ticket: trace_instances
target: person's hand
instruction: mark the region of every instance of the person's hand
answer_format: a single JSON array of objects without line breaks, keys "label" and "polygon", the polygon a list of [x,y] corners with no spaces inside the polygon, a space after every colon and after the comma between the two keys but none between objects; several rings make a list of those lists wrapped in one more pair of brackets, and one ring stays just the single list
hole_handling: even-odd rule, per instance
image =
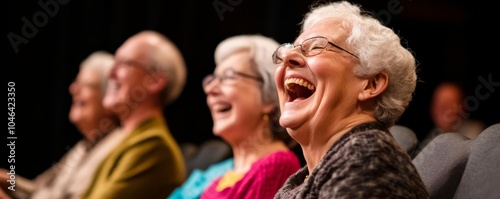
[{"label": "person's hand", "polygon": [[6,194],[3,190],[4,189],[0,189],[0,199],[11,199],[11,197]]},{"label": "person's hand", "polygon": [[[9,177],[8,173],[9,171],[3,168],[0,168],[0,189],[4,195],[5,193],[4,191],[8,189],[6,188],[10,185],[8,181],[6,180],[9,180]],[[2,196],[1,194],[0,196]]]},{"label": "person's hand", "polygon": [[11,197],[5,192],[9,189],[6,188],[10,185],[7,180],[9,180],[10,176],[8,174],[9,171],[3,168],[0,168],[0,199],[11,199]]},{"label": "person's hand", "polygon": [[9,171],[3,168],[0,168],[0,181],[5,181],[9,179],[9,177],[7,173],[9,172]]}]

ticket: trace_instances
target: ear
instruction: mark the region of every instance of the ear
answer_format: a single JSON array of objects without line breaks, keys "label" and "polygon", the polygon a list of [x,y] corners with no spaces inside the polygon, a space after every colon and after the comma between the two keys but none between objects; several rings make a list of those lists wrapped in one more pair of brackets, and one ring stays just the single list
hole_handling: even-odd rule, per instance
[{"label": "ear", "polygon": [[155,93],[161,92],[167,85],[168,81],[168,77],[164,74],[157,72],[152,72],[154,73],[149,73],[145,78],[144,84],[148,92]]},{"label": "ear", "polygon": [[363,90],[359,93],[358,98],[359,101],[365,101],[374,98],[382,93],[387,89],[389,78],[386,72],[384,71],[383,71],[368,79],[363,87]]},{"label": "ear", "polygon": [[262,109],[262,111],[264,114],[268,114],[272,112],[276,107],[274,104],[270,103],[269,104],[265,104]]}]

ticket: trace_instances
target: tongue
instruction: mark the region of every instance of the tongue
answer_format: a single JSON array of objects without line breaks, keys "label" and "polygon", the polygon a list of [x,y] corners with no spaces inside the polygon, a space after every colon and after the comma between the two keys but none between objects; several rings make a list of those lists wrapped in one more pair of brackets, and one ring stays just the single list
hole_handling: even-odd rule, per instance
[{"label": "tongue", "polygon": [[305,98],[303,99],[307,98],[311,96],[313,92],[310,90],[309,89],[297,84],[293,84],[293,83],[287,85],[287,89],[291,92],[289,92],[290,96],[294,99]]}]

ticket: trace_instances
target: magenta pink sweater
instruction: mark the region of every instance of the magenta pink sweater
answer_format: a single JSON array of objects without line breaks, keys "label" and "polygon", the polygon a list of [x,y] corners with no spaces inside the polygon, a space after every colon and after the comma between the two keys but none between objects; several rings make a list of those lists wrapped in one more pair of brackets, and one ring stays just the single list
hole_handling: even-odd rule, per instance
[{"label": "magenta pink sweater", "polygon": [[206,188],[200,199],[272,199],[277,192],[281,187],[289,176],[298,171],[301,166],[297,156],[291,151],[279,151],[264,157],[254,163],[249,171],[244,176],[244,177],[233,186],[225,189],[220,192],[216,191],[216,188],[221,178],[219,177]]}]

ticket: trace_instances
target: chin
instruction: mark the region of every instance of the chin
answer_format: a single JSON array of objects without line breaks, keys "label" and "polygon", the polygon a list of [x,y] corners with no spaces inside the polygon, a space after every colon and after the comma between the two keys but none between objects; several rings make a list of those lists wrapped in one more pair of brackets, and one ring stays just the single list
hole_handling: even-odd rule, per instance
[{"label": "chin", "polygon": [[212,129],[213,133],[213,134],[220,137],[224,129],[224,128],[221,127],[215,124],[214,125]]},{"label": "chin", "polygon": [[291,129],[296,129],[303,125],[304,125],[305,122],[307,122],[307,117],[302,114],[304,113],[300,113],[300,114],[294,111],[283,111],[281,116],[280,117],[279,121],[280,125],[284,128]]},{"label": "chin", "polygon": [[103,107],[109,109],[111,109],[117,106],[116,100],[114,98],[110,97],[106,97],[105,99],[104,97],[103,103]]}]

